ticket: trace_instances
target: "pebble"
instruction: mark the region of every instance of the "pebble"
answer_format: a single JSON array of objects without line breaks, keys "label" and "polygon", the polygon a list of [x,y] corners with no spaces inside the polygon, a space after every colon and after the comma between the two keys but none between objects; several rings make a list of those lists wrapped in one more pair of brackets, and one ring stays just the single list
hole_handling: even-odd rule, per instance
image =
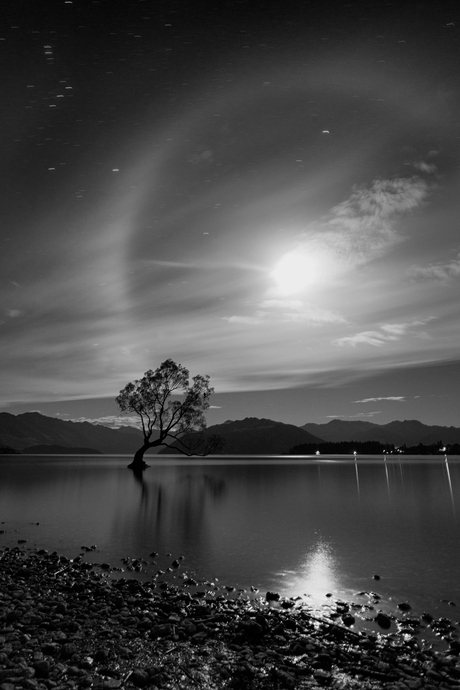
[{"label": "pebble", "polygon": [[[187,576],[180,587],[157,579],[142,583],[134,579],[110,579],[111,565],[99,572],[44,550],[36,551],[23,545],[0,551],[0,690],[113,690],[119,688],[193,688],[198,690],[240,688],[311,690],[322,687],[403,690],[433,690],[460,687],[460,639],[457,625],[445,618],[436,619],[429,615],[396,620],[381,611],[374,617],[382,632],[372,635],[355,631],[354,605],[339,601],[320,619],[300,600],[285,600],[277,592],[269,592],[263,597],[248,599],[227,587],[228,595],[217,593],[213,587],[190,595],[186,588],[199,583]],[[446,642],[446,652],[423,648],[416,636],[423,623]],[[140,563],[141,559],[126,559],[131,564]]]}]

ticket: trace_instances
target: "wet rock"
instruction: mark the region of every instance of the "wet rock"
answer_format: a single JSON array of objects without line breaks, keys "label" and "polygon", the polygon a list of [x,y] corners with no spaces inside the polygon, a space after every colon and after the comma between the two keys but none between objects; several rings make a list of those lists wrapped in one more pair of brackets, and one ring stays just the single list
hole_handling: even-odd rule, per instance
[{"label": "wet rock", "polygon": [[264,628],[257,621],[253,620],[245,620],[240,623],[238,627],[238,631],[244,635],[249,639],[260,638],[264,635]]},{"label": "wet rock", "polygon": [[187,586],[197,586],[198,584],[198,583],[194,578],[188,577],[184,579],[183,584]]},{"label": "wet rock", "polygon": [[109,650],[107,648],[101,647],[95,651],[95,652],[93,656],[95,662],[102,662],[107,660],[109,658],[110,654]]},{"label": "wet rock", "polygon": [[330,673],[322,669],[315,669],[313,675],[314,679],[321,685],[329,685],[331,681],[331,677]]},{"label": "wet rock", "polygon": [[195,625],[190,621],[185,621],[182,626],[182,629],[185,634],[185,635],[190,636],[194,635],[197,631],[197,629]]},{"label": "wet rock", "polygon": [[291,653],[294,655],[298,656],[306,654],[306,650],[305,646],[300,643],[296,641],[297,642],[293,642],[290,648]]},{"label": "wet rock", "polygon": [[60,653],[61,647],[57,642],[51,642],[45,644],[41,646],[41,650],[43,654],[49,655],[52,656],[56,656]]},{"label": "wet rock", "polygon": [[144,687],[148,682],[149,678],[147,672],[139,669],[135,669],[132,673],[129,679],[132,683],[138,687]]},{"label": "wet rock", "polygon": [[268,630],[269,626],[267,619],[263,614],[258,613],[255,617],[256,622],[263,628],[264,632]]},{"label": "wet rock", "polygon": [[173,630],[171,624],[167,623],[168,624],[162,624],[154,625],[151,629],[149,635],[153,639],[160,637],[166,637],[172,634]]},{"label": "wet rock", "polygon": [[375,620],[379,626],[383,629],[388,629],[392,626],[392,621],[390,617],[386,614],[382,612],[380,612],[376,615]]},{"label": "wet rock", "polygon": [[68,659],[72,657],[77,651],[77,648],[75,644],[71,643],[64,643],[61,648],[61,653],[60,655],[62,659]]},{"label": "wet rock", "polygon": [[314,658],[312,665],[313,668],[322,669],[327,671],[331,671],[333,663],[333,659],[329,654],[323,653],[318,653]]},{"label": "wet rock", "polygon": [[341,616],[341,618],[344,624],[348,627],[354,625],[356,621],[354,616],[350,613],[346,613]]},{"label": "wet rock", "polygon": [[297,622],[292,618],[288,617],[284,617],[282,624],[283,625],[285,630],[290,631],[296,631],[297,629]]},{"label": "wet rock", "polygon": [[412,607],[411,606],[408,602],[402,602],[398,604],[398,608],[402,611],[407,611],[411,610]]},{"label": "wet rock", "polygon": [[50,662],[47,660],[40,660],[35,662],[34,667],[37,678],[48,678],[50,670]]},{"label": "wet rock", "polygon": [[280,594],[269,591],[268,590],[265,597],[266,599],[266,601],[279,601],[280,599]]}]

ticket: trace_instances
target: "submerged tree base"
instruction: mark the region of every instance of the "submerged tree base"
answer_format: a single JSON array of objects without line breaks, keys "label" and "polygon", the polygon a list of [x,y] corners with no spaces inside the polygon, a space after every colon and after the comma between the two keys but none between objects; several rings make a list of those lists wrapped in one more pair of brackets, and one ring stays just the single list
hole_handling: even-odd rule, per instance
[{"label": "submerged tree base", "polygon": [[135,471],[142,471],[149,467],[149,465],[143,460],[138,460],[134,459],[127,467]]}]

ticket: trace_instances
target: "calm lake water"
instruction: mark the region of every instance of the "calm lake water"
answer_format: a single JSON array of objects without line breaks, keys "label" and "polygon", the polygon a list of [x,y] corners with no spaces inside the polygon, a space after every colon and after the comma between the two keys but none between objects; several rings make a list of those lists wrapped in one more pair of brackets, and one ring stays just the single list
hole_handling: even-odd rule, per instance
[{"label": "calm lake water", "polygon": [[81,553],[81,546],[97,545],[97,550],[85,556],[88,561],[122,566],[121,557],[152,559],[149,555],[153,550],[160,554],[142,575],[149,577],[159,569],[166,569],[175,557],[184,556],[179,574],[185,571],[191,576],[241,588],[258,587],[264,594],[268,589],[289,596],[305,595],[315,604],[326,604],[328,592],[335,598],[355,599],[359,591],[376,591],[382,598],[381,609],[396,612],[398,602],[409,601],[414,613],[427,612],[459,620],[460,607],[460,459],[410,457],[342,459],[323,456],[320,460],[281,457],[225,459],[149,458],[150,468],[138,479],[127,467],[128,457],[26,456],[2,456],[0,466],[0,547],[17,545],[19,539],[28,539],[28,545],[55,550],[72,558]]}]

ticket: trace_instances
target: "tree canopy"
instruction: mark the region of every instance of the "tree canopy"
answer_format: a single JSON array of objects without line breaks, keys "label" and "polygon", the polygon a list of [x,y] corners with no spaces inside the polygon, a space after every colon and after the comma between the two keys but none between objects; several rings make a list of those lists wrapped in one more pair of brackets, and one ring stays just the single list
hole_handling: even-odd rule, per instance
[{"label": "tree canopy", "polygon": [[150,369],[138,380],[128,383],[115,399],[122,412],[133,412],[140,417],[144,439],[144,444],[136,453],[131,467],[145,466],[143,455],[150,447],[165,446],[187,455],[205,455],[222,450],[223,440],[219,437],[203,435],[206,428],[205,412],[209,407],[209,399],[214,390],[210,385],[210,377],[201,375],[193,377],[191,386],[189,382],[189,372],[185,367],[168,358],[154,371]]}]

